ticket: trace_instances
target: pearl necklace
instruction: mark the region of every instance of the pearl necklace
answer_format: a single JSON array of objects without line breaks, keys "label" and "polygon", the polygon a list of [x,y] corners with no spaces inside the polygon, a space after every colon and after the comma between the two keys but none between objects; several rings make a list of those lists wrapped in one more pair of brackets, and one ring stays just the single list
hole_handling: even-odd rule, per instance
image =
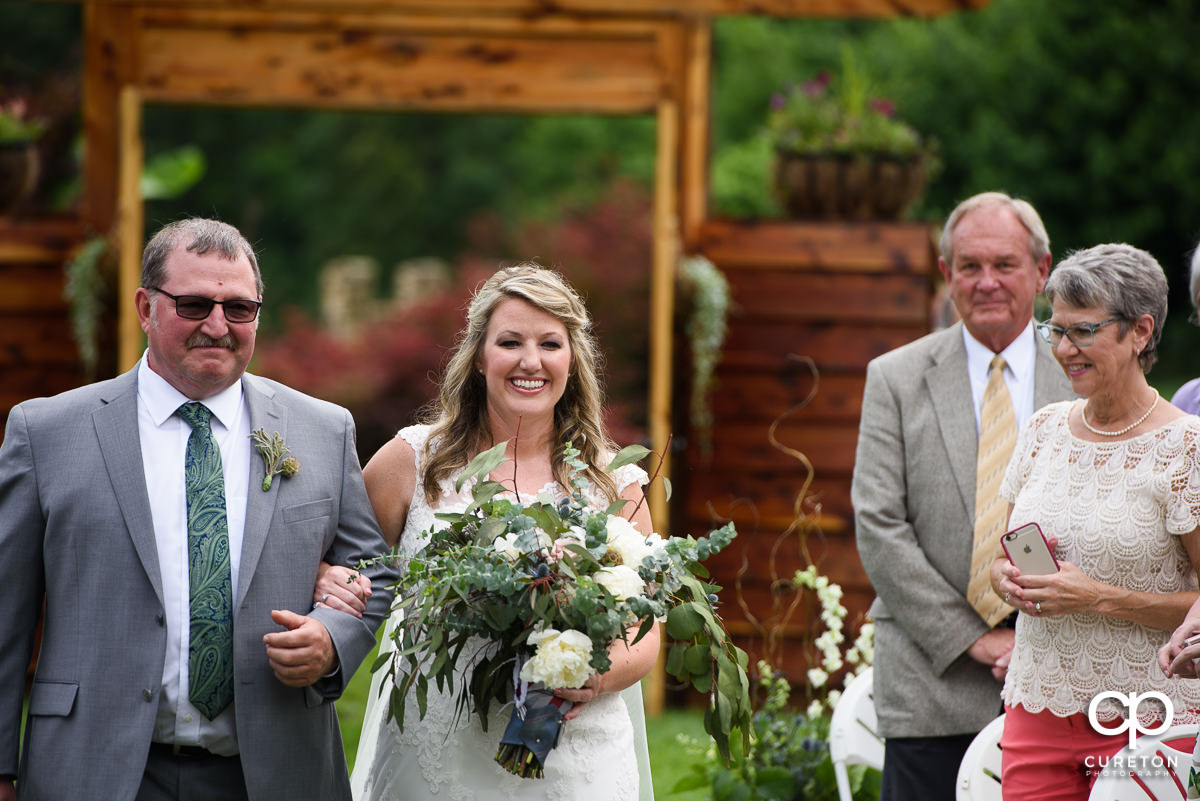
[{"label": "pearl necklace", "polygon": [[1081,412],[1081,416],[1084,426],[1091,432],[1100,436],[1113,437],[1122,435],[1132,430],[1145,421],[1155,409],[1161,396],[1156,391],[1154,401],[1143,415],[1131,424],[1117,431],[1104,431],[1093,427],[1088,421],[1086,415],[1086,403]]}]

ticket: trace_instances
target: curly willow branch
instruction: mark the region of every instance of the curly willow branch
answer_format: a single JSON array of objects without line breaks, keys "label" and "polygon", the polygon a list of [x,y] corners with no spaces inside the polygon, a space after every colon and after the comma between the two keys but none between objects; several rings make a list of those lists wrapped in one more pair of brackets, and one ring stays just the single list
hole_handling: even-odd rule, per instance
[{"label": "curly willow branch", "polygon": [[[812,387],[805,397],[777,417],[768,428],[768,442],[776,449],[800,462],[807,472],[794,501],[792,522],[776,538],[770,550],[768,565],[772,603],[770,625],[753,613],[744,597],[743,580],[750,567],[748,559],[743,551],[742,563],[735,580],[736,600],[746,619],[764,639],[764,658],[773,664],[779,664],[780,637],[803,600],[803,593],[795,592],[791,578],[780,578],[778,566],[779,551],[792,535],[799,534],[799,548],[806,565],[814,564],[807,543],[808,535],[814,526],[811,517],[804,512],[804,505],[815,476],[815,471],[810,460],[804,453],[781,442],[777,436],[778,427],[790,417],[811,403],[818,391],[820,374],[814,359],[789,353],[788,359],[806,367],[813,380]],[[790,598],[784,606],[782,597],[790,594]]]}]

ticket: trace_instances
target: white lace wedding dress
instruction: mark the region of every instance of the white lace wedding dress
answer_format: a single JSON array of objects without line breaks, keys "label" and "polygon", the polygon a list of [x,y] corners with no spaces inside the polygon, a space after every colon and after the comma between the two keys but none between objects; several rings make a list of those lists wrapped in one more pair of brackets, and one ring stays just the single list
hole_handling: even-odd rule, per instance
[{"label": "white lace wedding dress", "polygon": [[[454,726],[455,700],[429,686],[427,715],[421,720],[415,699],[408,699],[402,732],[396,721],[386,722],[391,683],[382,671],[374,675],[351,781],[355,801],[481,801],[500,798],[509,801],[650,801],[652,797],[640,687],[636,684],[621,694],[606,694],[585,706],[579,716],[564,725],[558,744],[546,760],[544,779],[523,779],[508,773],[493,760],[512,708],[493,709],[486,734],[475,716],[465,716]],[[402,552],[410,555],[428,541],[423,532],[444,524],[435,518],[435,512],[462,511],[470,501],[470,484],[456,494],[453,476],[442,483],[442,496],[432,508],[419,488],[413,488],[413,498],[400,542]],[[429,426],[412,426],[399,432],[417,453],[417,474],[422,472],[421,456]],[[619,489],[646,481],[646,474],[632,465],[614,471]],[[390,638],[385,635],[380,650],[393,650]],[[398,612],[385,625],[388,634],[396,625]]]}]

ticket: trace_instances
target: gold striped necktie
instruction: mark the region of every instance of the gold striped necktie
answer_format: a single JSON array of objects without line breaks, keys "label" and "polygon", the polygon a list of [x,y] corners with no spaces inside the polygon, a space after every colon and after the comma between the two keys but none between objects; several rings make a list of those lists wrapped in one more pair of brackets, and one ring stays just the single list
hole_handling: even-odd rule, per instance
[{"label": "gold striped necktie", "polygon": [[970,578],[967,599],[989,626],[994,626],[1014,611],[994,593],[990,585],[990,565],[1000,553],[1000,540],[1007,524],[1008,503],[999,496],[999,489],[1014,448],[1017,435],[1017,426],[1010,394],[1003,378],[1005,359],[997,354],[990,363],[989,379],[982,398],[976,474],[975,519]]}]

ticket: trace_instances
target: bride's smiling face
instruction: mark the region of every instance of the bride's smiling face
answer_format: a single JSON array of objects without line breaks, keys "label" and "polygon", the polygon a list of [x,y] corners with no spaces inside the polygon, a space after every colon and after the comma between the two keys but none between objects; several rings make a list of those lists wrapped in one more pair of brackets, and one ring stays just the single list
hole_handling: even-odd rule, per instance
[{"label": "bride's smiling face", "polygon": [[507,298],[497,305],[490,318],[486,335],[476,365],[486,379],[488,407],[500,413],[525,415],[552,414],[554,406],[563,395],[568,381],[572,356],[568,333],[563,323],[552,315],[519,298]]}]

